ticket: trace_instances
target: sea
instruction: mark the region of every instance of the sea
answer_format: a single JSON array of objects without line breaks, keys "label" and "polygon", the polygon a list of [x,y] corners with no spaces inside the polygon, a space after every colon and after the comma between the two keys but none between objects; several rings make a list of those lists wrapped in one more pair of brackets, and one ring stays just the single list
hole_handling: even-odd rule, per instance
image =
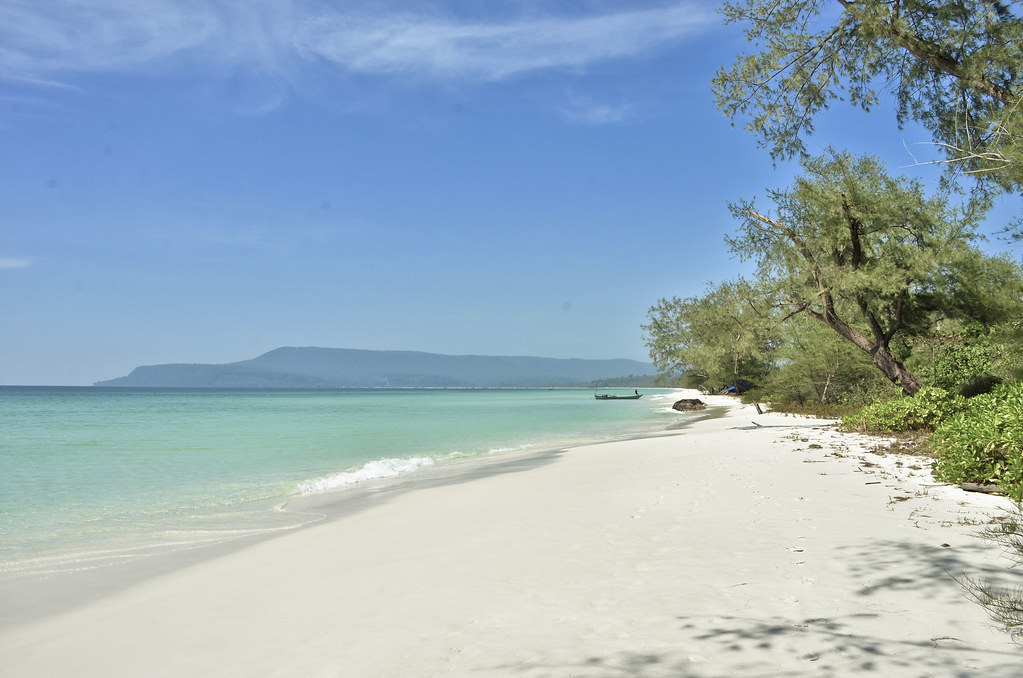
[{"label": "sea", "polygon": [[643,389],[640,400],[600,401],[587,389],[262,390],[122,389],[116,388],[0,387],[0,578],[88,569],[172,551],[294,529],[322,518],[322,514],[289,508],[313,500],[324,502],[365,488],[410,481],[440,469],[455,474],[461,468],[582,445],[663,433],[688,416],[670,409],[674,401],[693,394],[670,389]]}]

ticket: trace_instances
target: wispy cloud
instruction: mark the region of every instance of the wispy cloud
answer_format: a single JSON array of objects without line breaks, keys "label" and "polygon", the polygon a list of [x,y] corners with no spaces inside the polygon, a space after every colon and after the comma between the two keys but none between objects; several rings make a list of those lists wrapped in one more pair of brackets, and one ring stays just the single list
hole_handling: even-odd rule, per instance
[{"label": "wispy cloud", "polygon": [[29,258],[0,258],[0,270],[19,269],[28,268],[33,264],[33,260]]},{"label": "wispy cloud", "polygon": [[636,105],[631,103],[611,104],[598,102],[589,97],[572,94],[560,108],[561,115],[568,121],[590,125],[607,125],[618,124],[630,121],[636,113]]},{"label": "wispy cloud", "polygon": [[39,0],[34,2],[0,4],[0,42],[4,47],[0,52],[0,72],[7,78],[49,82],[47,76],[75,72],[126,71],[166,59],[207,43],[224,30],[210,2],[166,0],[135,0],[129,3],[112,0],[97,0],[86,3],[74,0]]},{"label": "wispy cloud", "polygon": [[52,83],[76,72],[127,72],[158,68],[188,60],[264,71],[284,68],[283,64],[313,60],[350,72],[366,74],[407,74],[435,79],[499,80],[518,74],[547,70],[575,70],[608,60],[637,57],[679,40],[715,21],[712,6],[687,2],[600,14],[525,16],[487,20],[458,18],[453,12],[424,12],[420,3],[408,3],[414,10],[377,9],[381,3],[345,4],[341,8],[303,0],[284,2],[268,0],[105,0],[35,0],[30,3],[0,3],[0,78]]},{"label": "wispy cloud", "polygon": [[609,59],[635,57],[694,32],[708,24],[714,15],[692,5],[684,4],[662,8],[580,17],[550,17],[498,23],[468,22],[411,14],[383,16],[323,16],[304,24],[293,42],[301,54],[319,56],[352,71],[368,73],[417,73],[439,78],[465,78],[494,81],[525,72],[554,69],[576,69]]}]

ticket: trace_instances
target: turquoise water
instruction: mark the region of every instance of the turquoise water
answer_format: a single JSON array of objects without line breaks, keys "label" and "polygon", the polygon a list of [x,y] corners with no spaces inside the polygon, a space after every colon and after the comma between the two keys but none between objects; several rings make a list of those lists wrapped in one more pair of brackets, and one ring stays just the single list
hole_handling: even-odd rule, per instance
[{"label": "turquoise water", "polygon": [[459,459],[545,449],[645,434],[678,423],[680,414],[669,409],[678,392],[648,388],[640,401],[600,402],[588,390],[444,390],[236,391],[3,387],[0,396],[0,572],[15,573],[38,567],[67,568],[155,549],[183,547],[236,534],[296,527],[302,517],[274,511],[272,507],[300,495],[336,492],[375,479],[409,474]]}]

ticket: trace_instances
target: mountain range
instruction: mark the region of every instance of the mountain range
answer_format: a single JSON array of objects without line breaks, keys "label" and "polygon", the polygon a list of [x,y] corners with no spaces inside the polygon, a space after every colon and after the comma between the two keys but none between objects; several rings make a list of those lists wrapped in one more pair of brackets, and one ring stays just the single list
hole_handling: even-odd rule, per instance
[{"label": "mountain range", "polygon": [[163,364],[137,367],[127,376],[94,383],[98,387],[266,388],[398,388],[421,387],[540,387],[586,385],[605,380],[618,380],[635,375],[638,381],[648,381],[657,373],[652,364],[626,359],[595,360],[589,359],[561,359],[515,356],[448,355],[410,351],[385,351],[308,347],[281,347],[249,360],[224,364]]}]

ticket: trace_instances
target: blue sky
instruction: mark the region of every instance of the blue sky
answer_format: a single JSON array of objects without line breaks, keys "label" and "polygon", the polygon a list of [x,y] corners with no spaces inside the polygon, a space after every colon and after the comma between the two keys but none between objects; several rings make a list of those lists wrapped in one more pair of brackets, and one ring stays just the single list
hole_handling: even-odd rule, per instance
[{"label": "blue sky", "polygon": [[[647,360],[640,324],[660,297],[699,295],[706,284],[746,270],[729,256],[721,237],[733,229],[726,202],[788,185],[795,169],[773,164],[751,136],[713,109],[709,79],[744,47],[738,27],[724,27],[712,1],[439,1],[434,2],[202,0],[0,0],[0,384],[84,384],[125,374],[138,365],[171,362],[228,362],[247,359],[282,345]],[[897,129],[891,109],[870,114],[840,107],[821,120],[810,148],[839,147],[882,155],[895,170],[912,163],[907,146],[926,156],[925,132]],[[902,169],[933,181],[936,168]]]}]

